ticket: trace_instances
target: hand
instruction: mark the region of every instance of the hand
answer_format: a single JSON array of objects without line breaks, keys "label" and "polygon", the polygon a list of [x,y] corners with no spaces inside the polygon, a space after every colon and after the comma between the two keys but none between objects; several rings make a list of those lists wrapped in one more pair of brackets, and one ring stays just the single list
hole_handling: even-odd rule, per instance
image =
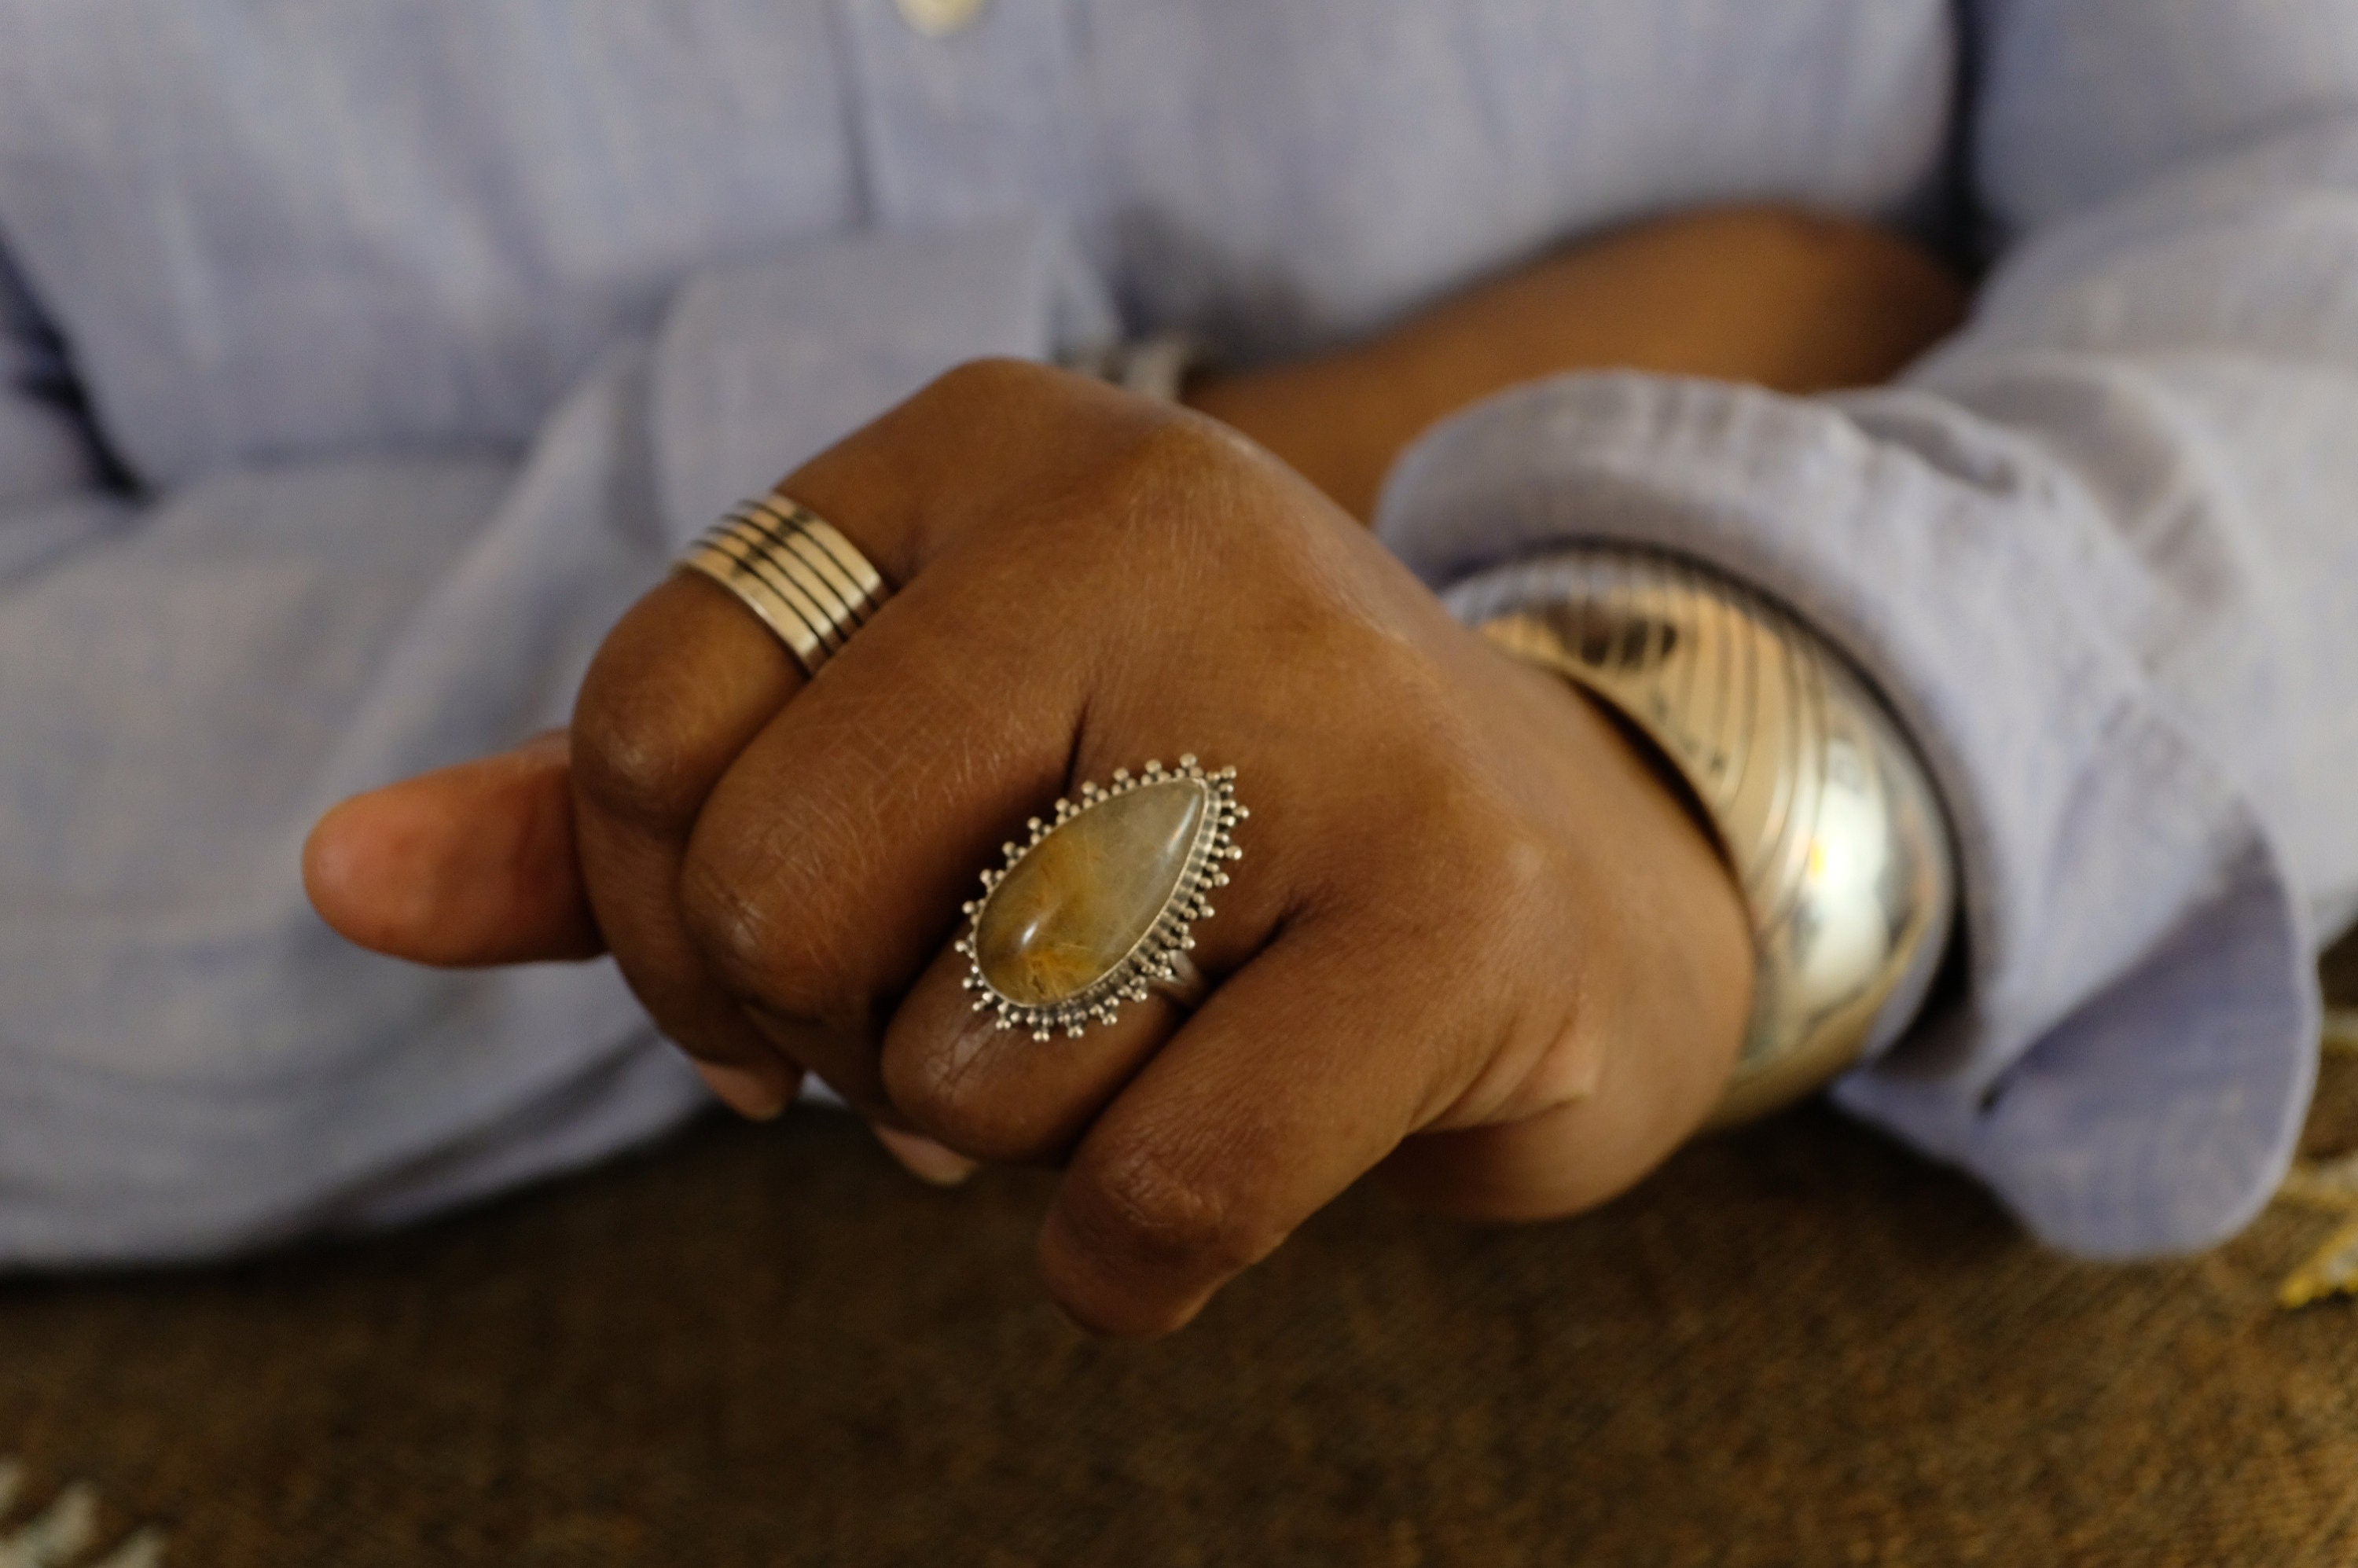
[{"label": "hand", "polygon": [[[901,589],[807,690],[785,653],[731,596],[697,577],[674,577],[633,609],[600,652],[576,708],[570,762],[579,881],[566,886],[555,830],[499,836],[446,874],[538,897],[519,926],[569,954],[600,934],[660,1026],[753,1109],[782,1104],[800,1069],[816,1070],[868,1116],[979,1160],[1060,1162],[1066,1169],[1040,1243],[1050,1290],[1080,1322],[1117,1333],[1168,1330],[1344,1187],[1379,1163],[1418,1198],[1467,1215],[1517,1218],[1572,1212],[1626,1188],[1699,1124],[1728,1071],[1748,1002],[1749,941],[1736,892],[1701,831],[1607,719],[1559,681],[1511,663],[1462,627],[1350,520],[1285,467],[1213,422],[1034,366],[990,362],[960,370],[791,476],[785,488],[849,534]],[[1191,1018],[1155,997],[1075,1040],[997,1032],[970,1010],[951,938],[975,875],[1019,824],[1078,783],[1185,752],[1239,769],[1248,857],[1196,937],[1212,995]],[[330,919],[351,914],[360,834],[330,819],[315,842],[314,885]],[[354,932],[398,946],[398,917]]]}]

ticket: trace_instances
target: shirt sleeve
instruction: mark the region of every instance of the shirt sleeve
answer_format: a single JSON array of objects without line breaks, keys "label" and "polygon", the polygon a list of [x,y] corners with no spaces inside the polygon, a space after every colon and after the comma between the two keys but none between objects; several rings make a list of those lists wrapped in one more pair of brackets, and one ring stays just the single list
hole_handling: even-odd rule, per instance
[{"label": "shirt sleeve", "polygon": [[1648,543],[1704,558],[1783,599],[1867,671],[1916,739],[1942,792],[1963,862],[1963,985],[1892,1052],[1836,1086],[1840,1103],[1981,1176],[2043,1238],[2085,1255],[2131,1255],[2202,1247],[2236,1230],[2266,1201],[2291,1155],[2315,1073],[2315,935],[2358,891],[2358,818],[2346,806],[2358,759],[2358,25],[2342,5],[2017,0],[1981,10],[1985,58],[1973,145],[1988,209],[2009,242],[1966,330],[1889,389],[1803,401],[1729,385],[1629,375],[1578,375],[1508,393],[1430,434],[1391,477],[1379,524],[1411,565],[1443,588],[1497,570],[1544,573],[1547,552],[1586,538]]},{"label": "shirt sleeve", "polygon": [[106,470],[59,341],[38,309],[4,246],[0,248],[0,584],[30,568],[35,562],[107,522],[119,508],[107,492]]},{"label": "shirt sleeve", "polygon": [[304,903],[297,867],[308,824],[344,795],[503,746],[562,719],[604,631],[712,516],[961,360],[989,353],[1046,357],[1110,320],[1105,301],[1052,226],[1013,220],[932,237],[850,237],[686,278],[653,330],[618,335],[518,454],[404,450],[216,471],[146,498],[108,492],[20,289],[0,356],[0,1270],[219,1254],[297,1233],[391,1222],[596,1158],[669,1128],[705,1099],[606,963],[440,974],[359,952],[328,934]]}]

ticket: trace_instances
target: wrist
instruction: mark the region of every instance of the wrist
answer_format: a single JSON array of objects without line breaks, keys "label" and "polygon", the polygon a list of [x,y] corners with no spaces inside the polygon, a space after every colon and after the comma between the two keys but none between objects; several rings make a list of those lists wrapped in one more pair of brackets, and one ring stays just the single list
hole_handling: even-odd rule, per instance
[{"label": "wrist", "polygon": [[1563,804],[1584,856],[1595,914],[1586,935],[1595,951],[1585,1029],[1595,1036],[1592,1052],[1607,1068],[1650,1079],[1638,1098],[1666,1128],[1665,1147],[1682,1141],[1708,1118],[1722,1099],[1747,1035],[1758,969],[1752,928],[1741,886],[1692,792],[1652,740],[1593,691],[1500,648],[1500,663],[1533,687],[1555,763],[1534,771]]}]

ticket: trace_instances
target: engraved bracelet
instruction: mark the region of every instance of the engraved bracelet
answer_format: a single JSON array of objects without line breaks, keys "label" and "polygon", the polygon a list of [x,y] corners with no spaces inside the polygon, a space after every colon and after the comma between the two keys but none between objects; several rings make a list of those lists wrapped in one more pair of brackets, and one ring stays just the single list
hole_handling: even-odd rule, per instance
[{"label": "engraved bracelet", "polygon": [[1693,794],[1741,887],[1758,957],[1755,1001],[1743,1046],[1711,1126],[1744,1122],[1797,1099],[1888,1044],[1914,1020],[1946,949],[1957,892],[1946,823],[1921,762],[1865,681],[1816,634],[1755,592],[1682,559],[1629,546],[1597,546],[1551,558],[1545,579],[1504,575],[1469,617],[1503,650],[1572,680],[1606,703],[1654,744]]}]

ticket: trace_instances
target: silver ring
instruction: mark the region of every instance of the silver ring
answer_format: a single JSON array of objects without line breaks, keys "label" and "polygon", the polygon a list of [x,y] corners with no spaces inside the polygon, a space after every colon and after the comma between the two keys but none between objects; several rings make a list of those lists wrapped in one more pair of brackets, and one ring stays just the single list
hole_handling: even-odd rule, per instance
[{"label": "silver ring", "polygon": [[778,637],[811,676],[884,604],[892,591],[879,569],[838,531],[792,498],[774,493],[742,503],[700,536],[677,563],[677,569],[695,571],[728,589]]},{"label": "silver ring", "polygon": [[1232,831],[1249,813],[1234,799],[1234,768],[1207,773],[1190,754],[1173,771],[1151,760],[1137,776],[1117,769],[1109,786],[1085,783],[1075,798],[1058,799],[1049,818],[1032,817],[1024,840],[1002,845],[1003,864],[982,873],[983,896],[963,906],[972,926],[955,945],[969,962],[964,987],[975,994],[974,1011],[995,1013],[999,1029],[1024,1029],[1043,1042],[1057,1031],[1079,1037],[1090,1022],[1112,1022],[1122,1004],[1159,990],[1190,1011],[1207,988],[1189,955],[1195,945],[1192,924],[1214,914],[1208,892],[1229,882],[1227,866],[1242,858]]}]

